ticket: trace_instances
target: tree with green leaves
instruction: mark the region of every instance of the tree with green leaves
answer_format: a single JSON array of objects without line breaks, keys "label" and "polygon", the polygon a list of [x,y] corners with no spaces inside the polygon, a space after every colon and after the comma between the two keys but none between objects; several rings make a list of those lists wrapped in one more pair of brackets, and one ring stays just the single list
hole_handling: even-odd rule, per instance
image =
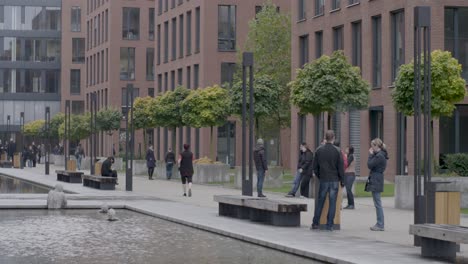
[{"label": "tree with green leaves", "polygon": [[135,100],[133,108],[133,121],[135,130],[143,129],[144,141],[144,148],[147,149],[147,130],[156,127],[157,125],[156,121],[152,112],[152,106],[157,101],[153,98],[148,96],[146,97],[140,97]]},{"label": "tree with green leaves", "polygon": [[370,89],[369,84],[362,79],[359,68],[353,66],[347,61],[343,51],[336,51],[330,56],[324,56],[310,63],[308,63],[301,69],[297,70],[297,78],[290,83],[291,89],[291,102],[299,108],[300,113],[318,115],[325,112],[329,112],[329,116],[334,113],[346,111],[350,109],[362,109],[368,107]]},{"label": "tree with green leaves", "polygon": [[36,120],[29,122],[24,125],[24,135],[29,136],[34,138],[43,136],[44,134],[44,130],[45,120],[41,119],[40,120]]},{"label": "tree with green leaves", "polygon": [[[89,113],[84,115],[71,115],[70,120],[70,136],[69,140],[72,141],[79,141],[88,137],[91,135],[90,121],[90,117]],[[65,126],[65,122],[64,122],[60,125],[59,130],[59,136],[62,140],[64,138]]]},{"label": "tree with green leaves", "polygon": [[51,118],[50,123],[50,138],[59,138],[59,128],[62,123],[64,123],[65,117],[66,116],[62,113],[58,113],[53,117]]},{"label": "tree with green leaves", "polygon": [[116,109],[108,108],[101,110],[97,112],[96,117],[97,128],[99,131],[103,131],[110,135],[112,134],[112,131],[115,131],[120,129],[120,125],[122,117],[122,115],[120,111]]},{"label": "tree with green leaves", "polygon": [[203,89],[192,90],[187,98],[182,102],[182,118],[184,123],[192,127],[200,128],[203,127],[210,127],[211,129],[210,137],[211,141],[210,152],[210,156],[215,160],[214,148],[213,127],[223,125],[231,114],[231,98],[227,90],[216,85],[211,87],[207,87]]},{"label": "tree with green leaves", "polygon": [[[452,116],[456,103],[464,100],[467,92],[465,80],[461,77],[462,67],[456,59],[452,57],[451,53],[447,51],[436,50],[431,52],[431,112],[432,118],[437,118],[443,116]],[[396,110],[408,116],[414,115],[414,59],[410,63],[400,66],[398,74],[395,83],[395,88],[392,94],[393,103]],[[423,76],[423,64],[421,64],[421,76]],[[424,98],[423,91],[421,91],[421,98]],[[423,102],[420,110],[424,109]]]}]

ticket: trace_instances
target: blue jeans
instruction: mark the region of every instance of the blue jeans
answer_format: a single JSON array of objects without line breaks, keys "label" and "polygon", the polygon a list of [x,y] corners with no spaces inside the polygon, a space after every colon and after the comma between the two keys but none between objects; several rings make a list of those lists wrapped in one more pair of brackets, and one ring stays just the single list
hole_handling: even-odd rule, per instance
[{"label": "blue jeans", "polygon": [[262,194],[263,184],[265,176],[265,171],[263,170],[257,170],[257,192],[258,194]]},{"label": "blue jeans", "polygon": [[77,164],[78,170],[81,170],[81,165],[83,156],[79,155],[77,159]]},{"label": "blue jeans", "polygon": [[381,193],[379,192],[372,192],[373,199],[374,205],[376,209],[377,222],[376,226],[382,228],[384,228],[384,214],[381,199]]},{"label": "blue jeans", "polygon": [[171,163],[167,163],[166,166],[166,173],[167,179],[171,179],[172,176],[173,166],[175,164]]},{"label": "blue jeans", "polygon": [[301,179],[301,173],[297,170],[290,193],[291,194],[295,195],[300,185]]},{"label": "blue jeans", "polygon": [[329,194],[329,207],[327,219],[326,229],[333,229],[336,208],[336,204],[338,191],[338,182],[320,182],[318,201],[318,205],[315,209],[313,221],[313,225],[319,225],[319,223],[321,216],[327,193]]}]

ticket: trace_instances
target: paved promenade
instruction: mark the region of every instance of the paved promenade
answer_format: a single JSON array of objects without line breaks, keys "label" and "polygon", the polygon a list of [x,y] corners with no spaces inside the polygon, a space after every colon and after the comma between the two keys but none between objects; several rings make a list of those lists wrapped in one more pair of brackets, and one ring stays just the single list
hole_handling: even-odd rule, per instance
[{"label": "paved promenade", "polygon": [[[439,263],[420,258],[420,249],[412,246],[413,237],[408,234],[409,225],[413,222],[413,211],[398,210],[393,208],[393,198],[383,198],[386,232],[373,232],[368,229],[375,223],[375,211],[371,198],[356,198],[356,210],[342,210],[342,230],[333,232],[310,231],[309,228],[313,214],[313,199],[285,198],[283,194],[266,193],[269,198],[290,200],[297,200],[308,204],[308,211],[301,214],[301,228],[286,228],[269,226],[246,221],[217,216],[217,204],[213,200],[213,195],[224,194],[240,194],[240,190],[230,189],[217,186],[193,185],[193,197],[183,197],[180,181],[155,180],[150,182],[145,176],[135,176],[133,180],[133,192],[126,192],[124,175],[120,175],[117,191],[102,191],[84,187],[79,184],[62,183],[66,191],[74,193],[68,195],[69,206],[73,208],[95,208],[100,206],[104,201],[116,208],[126,208],[198,228],[244,240],[304,256],[333,263]],[[43,208],[46,203],[46,194],[10,194],[0,196],[0,208]],[[10,175],[49,186],[57,184],[55,172],[45,176],[42,164],[36,168],[16,169],[0,169],[0,174]],[[468,248],[463,245],[459,254],[460,260],[468,260]],[[468,218],[462,217],[461,224],[468,227]],[[51,172],[58,168],[51,166]]]}]

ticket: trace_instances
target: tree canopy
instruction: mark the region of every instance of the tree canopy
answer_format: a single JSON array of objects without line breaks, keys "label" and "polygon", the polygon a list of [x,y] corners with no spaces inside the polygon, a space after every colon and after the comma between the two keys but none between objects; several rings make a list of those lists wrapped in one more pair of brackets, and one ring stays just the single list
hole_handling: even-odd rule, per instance
[{"label": "tree canopy", "polygon": [[162,95],[157,97],[153,104],[151,108],[152,115],[152,119],[156,121],[159,126],[173,129],[184,126],[185,124],[182,118],[182,103],[187,97],[190,93],[190,91],[184,87],[180,86],[173,91],[168,91]]},{"label": "tree canopy", "polygon": [[122,116],[121,112],[117,109],[107,108],[108,109],[103,109],[97,112],[96,116],[97,126],[98,130],[110,133],[113,131],[121,129],[120,128],[120,124]]},{"label": "tree canopy", "polygon": [[135,100],[133,110],[133,120],[135,129],[147,129],[152,128],[157,126],[157,125],[154,119],[154,115],[152,113],[152,105],[158,103],[154,98],[148,96],[146,97],[140,97]]},{"label": "tree canopy", "polygon": [[[451,116],[455,107],[455,103],[462,101],[466,95],[466,88],[465,80],[461,77],[462,67],[457,60],[452,57],[451,53],[447,51],[436,50],[431,53],[431,113],[433,118],[444,116]],[[408,116],[414,115],[414,60],[409,63],[400,66],[398,74],[395,83],[395,89],[392,94],[393,103],[396,110],[403,113]],[[422,101],[424,97],[422,90],[421,95]],[[425,107],[422,102],[421,110]],[[423,64],[420,69],[423,70]],[[422,71],[420,76],[423,76]]]},{"label": "tree canopy", "polygon": [[26,123],[24,126],[24,134],[28,136],[36,137],[40,136],[44,134],[44,130],[45,120],[41,119],[37,120],[36,120]]},{"label": "tree canopy", "polygon": [[[74,141],[78,141],[86,138],[91,135],[90,122],[90,117],[89,113],[84,115],[71,115],[70,120],[70,140]],[[64,122],[60,125],[59,130],[59,136],[62,140],[64,137],[65,128],[65,124]]]},{"label": "tree canopy", "polygon": [[298,70],[296,79],[290,83],[291,89],[291,103],[298,107],[301,113],[308,113],[316,115],[325,112],[333,113],[337,112],[346,111],[350,109],[362,109],[368,107],[370,89],[368,84],[362,79],[359,68],[351,65],[347,61],[343,51],[336,51],[330,56],[324,56],[310,63],[307,63],[303,68]]}]

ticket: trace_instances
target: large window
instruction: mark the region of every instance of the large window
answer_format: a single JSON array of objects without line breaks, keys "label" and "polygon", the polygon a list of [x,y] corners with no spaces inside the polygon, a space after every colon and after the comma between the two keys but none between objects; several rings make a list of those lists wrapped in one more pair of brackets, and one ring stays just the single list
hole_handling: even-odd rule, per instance
[{"label": "large window", "polygon": [[187,37],[186,35],[187,47],[187,55],[191,55],[192,51],[192,13],[190,10],[188,13],[187,11],[187,15],[186,19],[187,19],[186,31]]},{"label": "large window", "polygon": [[399,11],[391,14],[391,39],[392,61],[392,70],[391,72],[392,82],[394,81],[398,73],[398,70],[401,65],[404,64],[404,56],[405,48],[404,44],[405,38],[404,15],[404,11]]},{"label": "large window", "polygon": [[195,64],[194,67],[194,88],[197,89],[199,88],[199,64]]},{"label": "large window", "polygon": [[232,87],[233,83],[234,75],[236,71],[236,63],[226,62],[222,62],[221,65],[221,85],[224,87],[228,88]]},{"label": "large window", "polygon": [[166,63],[168,62],[169,54],[169,22],[165,22],[164,25],[164,63]]},{"label": "large window", "polygon": [[70,93],[73,94],[80,94],[81,90],[81,73],[79,69],[72,69],[70,72]]},{"label": "large window", "polygon": [[382,27],[381,29],[382,24],[381,20],[382,20],[380,16],[375,16],[377,17],[372,17],[372,84],[374,88],[379,88],[382,84]]},{"label": "large window", "polygon": [[332,0],[332,10],[339,9],[340,7],[340,0]]},{"label": "large window", "polygon": [[149,40],[154,40],[155,34],[155,10],[154,8],[150,8],[149,11],[149,28],[148,30]]},{"label": "large window", "polygon": [[171,90],[174,91],[176,86],[175,71],[171,71]]},{"label": "large window", "polygon": [[135,78],[135,48],[131,48],[124,47],[120,48],[120,79],[123,80],[134,80]]},{"label": "large window", "polygon": [[172,53],[171,51],[172,57],[171,55],[172,60],[176,60],[177,52],[177,22],[176,18],[173,18],[172,21],[172,30],[171,34],[172,40],[171,39]]},{"label": "large window", "polygon": [[298,123],[299,127],[298,132],[298,139],[300,143],[305,142],[306,142],[306,137],[307,131],[306,126],[307,128],[306,120],[306,116],[304,115],[298,115]]},{"label": "large window", "polygon": [[360,0],[348,0],[348,4],[351,5],[355,4],[360,3]]},{"label": "large window", "polygon": [[341,26],[333,28],[333,49],[334,51],[339,50],[343,50],[344,48],[344,40],[343,42],[344,37],[343,34],[344,34],[343,30],[343,26]]},{"label": "large window", "polygon": [[222,51],[234,51],[236,48],[236,6],[232,5],[219,5],[218,8],[218,49]]},{"label": "large window", "polygon": [[163,0],[158,0],[158,15],[161,15],[163,11]]},{"label": "large window", "polygon": [[319,32],[315,32],[315,58],[319,58],[322,56],[323,52],[323,31],[317,31]]},{"label": "large window", "polygon": [[319,15],[323,15],[324,11],[324,0],[315,0],[315,15],[317,16]]},{"label": "large window", "polygon": [[157,40],[156,38],[157,44],[157,65],[160,65],[161,61],[161,25],[158,25],[157,28]]},{"label": "large window", "polygon": [[177,86],[182,86],[183,84],[183,69],[181,68],[180,67],[177,71]]},{"label": "large window", "polygon": [[[25,83],[24,87],[18,87],[21,88],[17,91],[19,92],[38,93],[44,93],[44,84],[43,82],[44,78],[42,75],[42,71],[38,70],[25,70],[25,78],[24,83]],[[17,72],[19,72],[18,69]]]},{"label": "large window", "polygon": [[46,7],[46,25],[45,29],[47,30],[60,31],[61,29],[61,8],[59,7]]},{"label": "large window", "polygon": [[80,32],[81,30],[81,8],[79,7],[72,7],[71,12],[71,31],[74,32]]},{"label": "large window", "polygon": [[198,53],[200,50],[200,18],[200,7],[197,7],[195,11],[195,53]]},{"label": "large window", "polygon": [[299,66],[302,67],[309,61],[309,37],[308,35],[304,35],[299,37]]},{"label": "large window", "polygon": [[122,38],[126,40],[137,40],[139,39],[140,29],[139,31],[140,23],[140,9],[138,8],[133,8],[125,7],[123,8],[122,27]]},{"label": "large window", "polygon": [[383,132],[384,126],[384,119],[383,110],[384,110],[382,106],[378,106],[376,107],[371,107],[369,115],[370,121],[370,140],[377,138],[384,140],[383,136],[384,136]]},{"label": "large window", "polygon": [[352,64],[361,68],[362,66],[362,40],[361,25],[361,21],[357,22],[353,22],[352,25]]},{"label": "large window", "polygon": [[[186,69],[187,78],[186,83],[187,81],[187,89],[191,89],[192,88],[191,83],[192,80],[191,75],[191,67],[189,66],[188,65]],[[197,88],[196,86],[195,88]]]},{"label": "large window", "polygon": [[149,80],[154,80],[155,74],[154,60],[155,56],[154,52],[154,48],[147,48],[146,53],[146,79]]},{"label": "large window", "polygon": [[468,23],[468,8],[445,8],[445,49],[451,52],[454,58],[456,58],[462,66],[462,77],[468,81],[468,27],[466,26]]},{"label": "large window", "polygon": [[184,55],[184,16],[183,14],[179,16],[179,58],[182,58]]},{"label": "large window", "polygon": [[298,19],[299,21],[302,20],[306,19],[306,4],[305,0],[297,0],[298,2]]},{"label": "large window", "polygon": [[72,63],[84,63],[85,59],[85,46],[84,48],[85,43],[85,39],[83,38],[73,38],[72,41]]},{"label": "large window", "polygon": [[[45,25],[45,23],[43,17],[44,12],[42,12],[43,7],[40,7],[26,6],[24,10],[25,11],[24,16],[25,17],[21,20],[25,22],[24,23],[21,27],[25,30],[39,30],[44,29]],[[72,31],[74,31],[73,28],[73,8],[72,11]],[[1,6],[0,9],[0,16],[4,15],[3,14]],[[4,18],[8,17],[8,14],[5,14]],[[0,29],[2,24],[2,23],[0,18]]]}]

